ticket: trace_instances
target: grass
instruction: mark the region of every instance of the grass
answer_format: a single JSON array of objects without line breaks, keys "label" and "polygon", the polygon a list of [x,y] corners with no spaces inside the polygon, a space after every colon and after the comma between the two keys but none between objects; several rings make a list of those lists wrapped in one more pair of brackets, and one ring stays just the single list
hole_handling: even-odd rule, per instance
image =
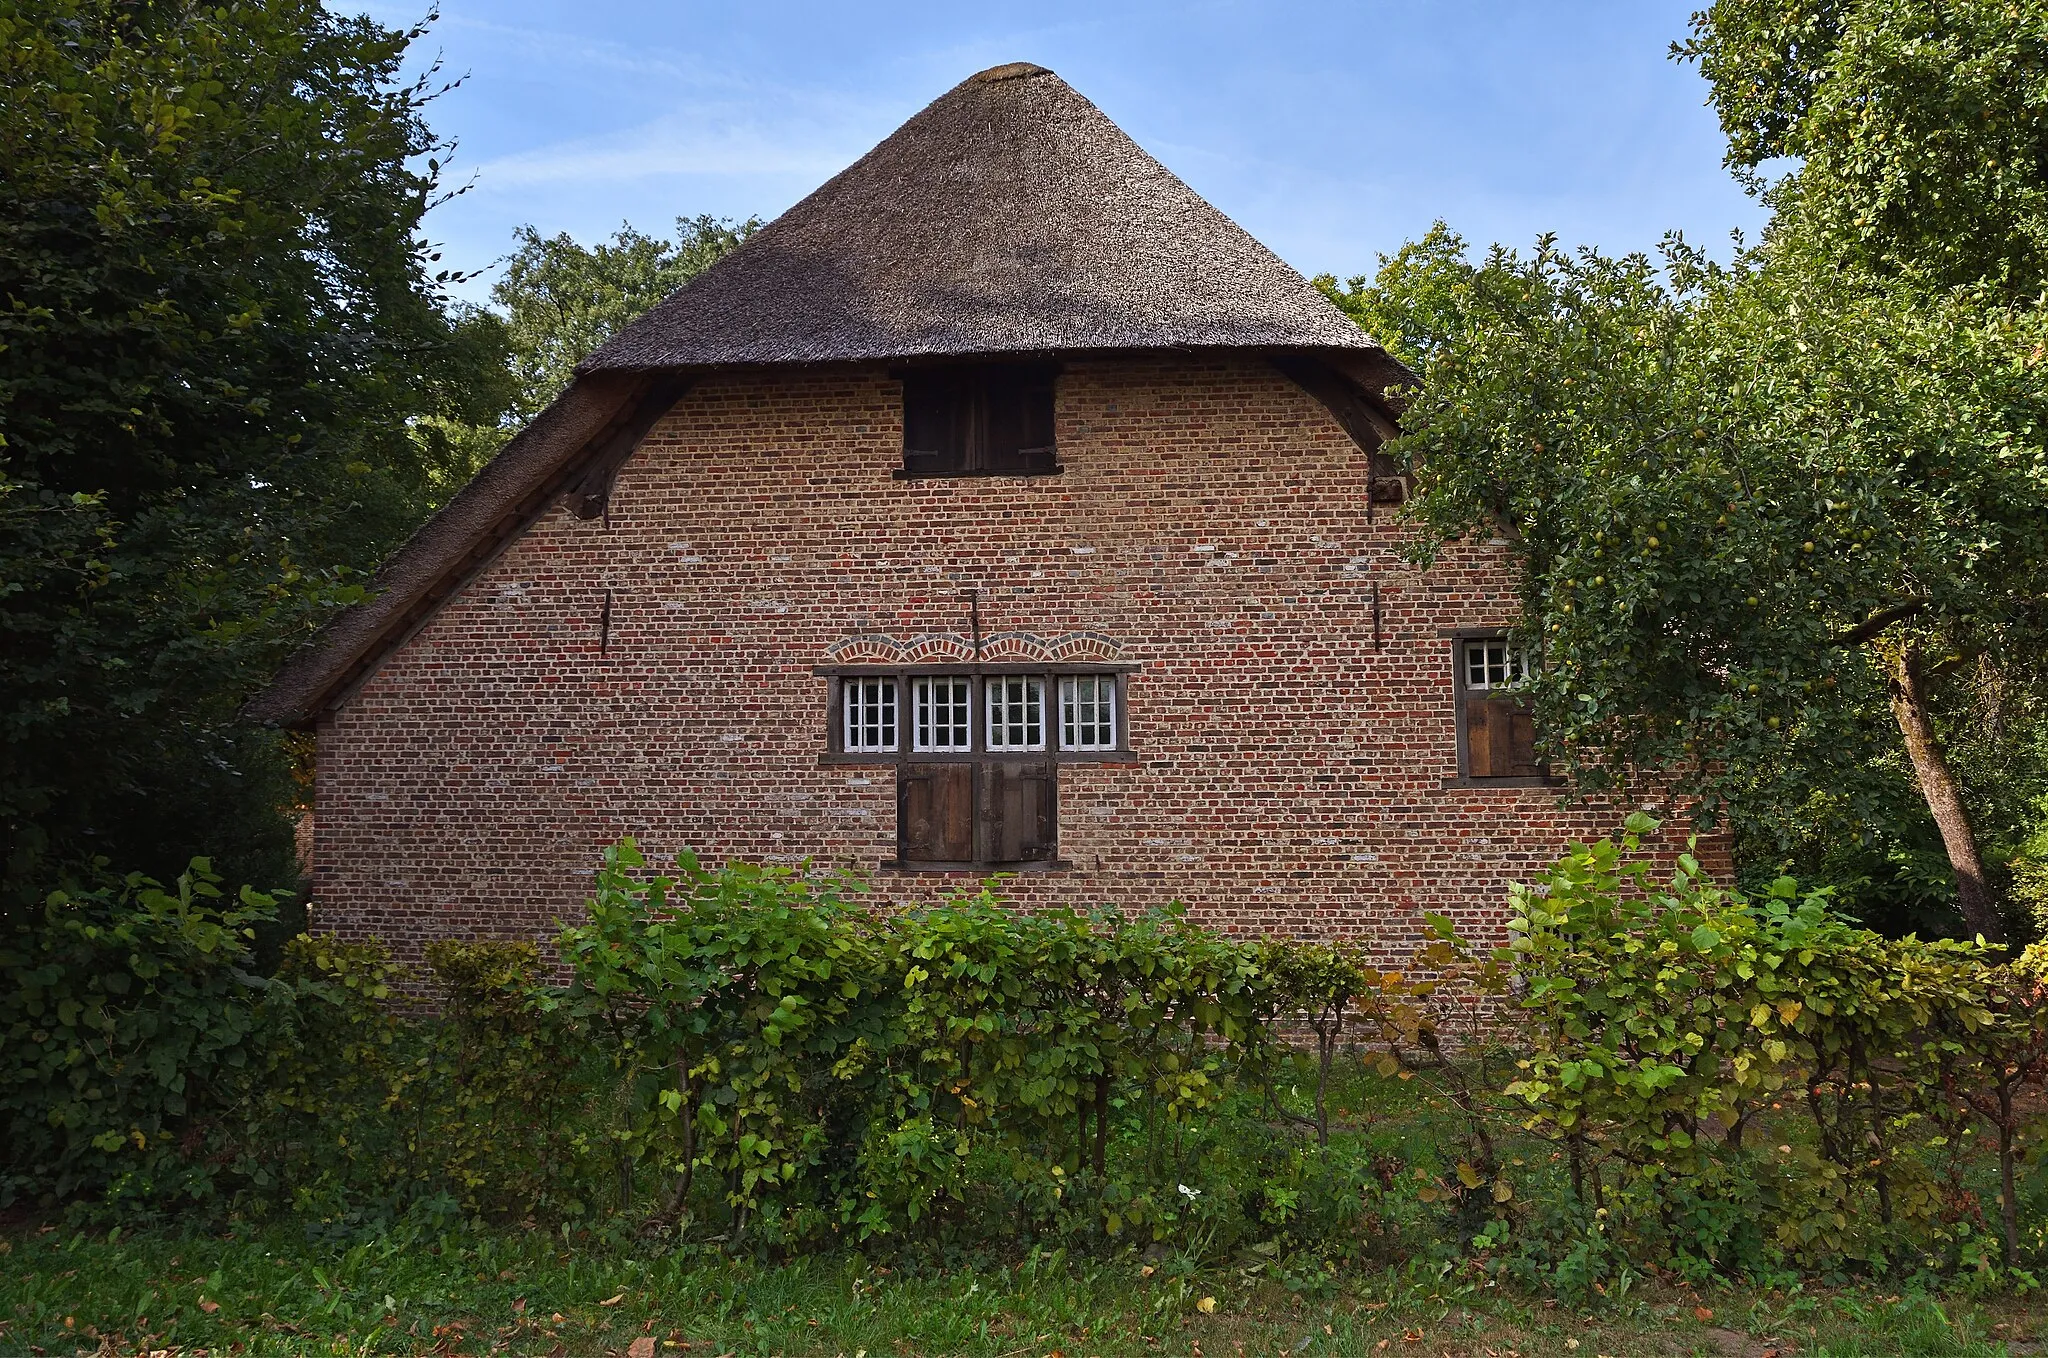
[{"label": "grass", "polygon": [[1502,1284],[1479,1263],[1429,1263],[1344,1277],[1287,1278],[1284,1262],[1187,1273],[1128,1254],[1072,1261],[1059,1253],[886,1265],[848,1252],[771,1266],[704,1252],[660,1252],[621,1242],[541,1231],[436,1235],[409,1226],[347,1240],[279,1229],[208,1236],[167,1230],[130,1235],[27,1226],[0,1236],[0,1354],[303,1355],[443,1354],[626,1355],[631,1358],[717,1358],[721,1355],[985,1355],[989,1358],[1049,1355],[1373,1355],[1470,1358],[1650,1358],[1658,1356],[1845,1358],[1849,1355],[1937,1355],[1972,1358],[2047,1352],[2048,1306],[2036,1300],[1799,1287],[1752,1293],[1644,1283],[1580,1311]]}]

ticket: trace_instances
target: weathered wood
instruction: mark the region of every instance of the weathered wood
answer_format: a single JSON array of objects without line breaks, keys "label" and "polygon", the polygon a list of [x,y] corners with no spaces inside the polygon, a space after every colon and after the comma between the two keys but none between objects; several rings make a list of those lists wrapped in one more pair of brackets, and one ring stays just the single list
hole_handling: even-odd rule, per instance
[{"label": "weathered wood", "polygon": [[1323,405],[1367,459],[1366,504],[1368,521],[1373,521],[1378,503],[1401,504],[1408,498],[1409,482],[1392,458],[1379,451],[1384,442],[1399,436],[1401,431],[1391,412],[1350,377],[1333,368],[1320,357],[1295,352],[1268,355],[1275,368]]},{"label": "weathered wood", "polygon": [[1311,355],[1282,353],[1269,356],[1275,367],[1323,405],[1363,452],[1371,454],[1402,432],[1390,413],[1380,406],[1353,382],[1330,367],[1319,358]]},{"label": "weathered wood", "polygon": [[975,854],[975,766],[970,763],[904,764],[898,779],[900,858],[906,862],[964,863],[973,861]]},{"label": "weathered wood", "polygon": [[1468,775],[1472,777],[1537,777],[1543,773],[1535,753],[1533,717],[1525,705],[1512,699],[1474,697],[1466,699],[1466,738]]},{"label": "weathered wood", "polygon": [[577,460],[578,467],[563,497],[564,504],[579,518],[590,520],[606,513],[617,473],[652,428],[691,387],[690,379],[674,374],[656,374],[641,397],[627,403]]},{"label": "weathered wood", "polygon": [[983,767],[982,820],[984,862],[1017,863],[1052,860],[1056,844],[1056,787],[1053,766],[1045,759],[1025,760],[989,760]]}]

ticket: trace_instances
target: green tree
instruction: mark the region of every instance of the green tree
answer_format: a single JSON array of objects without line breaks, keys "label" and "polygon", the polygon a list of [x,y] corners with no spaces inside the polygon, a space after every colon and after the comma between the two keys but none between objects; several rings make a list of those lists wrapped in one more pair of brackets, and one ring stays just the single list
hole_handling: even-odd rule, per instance
[{"label": "green tree", "polygon": [[398,81],[399,62],[418,32],[328,13],[316,0],[254,0],[203,7],[163,0],[0,0],[0,354],[0,890],[11,903],[38,896],[61,866],[100,855],[167,879],[202,845],[238,880],[291,880],[289,804],[298,798],[288,743],[234,723],[236,706],[325,614],[359,594],[359,570],[414,527],[432,467],[408,426],[426,414],[485,422],[508,400],[501,322],[449,309],[437,257],[416,231],[438,192],[440,145],[422,117],[434,84]]},{"label": "green tree", "polygon": [[675,240],[649,236],[625,224],[608,240],[587,248],[565,233],[545,238],[530,225],[515,233],[519,243],[491,294],[506,318],[521,394],[514,413],[522,420],[533,417],[569,384],[575,366],[607,339],[737,247],[760,225],[754,217],[739,223],[703,215],[677,219]]},{"label": "green tree", "polygon": [[510,355],[514,392],[493,420],[480,424],[441,414],[414,421],[412,433],[433,473],[425,492],[428,507],[437,509],[456,493],[520,428],[566,388],[577,365],[608,338],[731,251],[759,225],[752,217],[741,224],[702,215],[678,219],[675,241],[652,237],[625,225],[610,239],[587,248],[565,233],[545,238],[530,224],[515,232],[519,247],[502,261],[505,267],[491,294],[497,310],[474,315],[472,324],[499,327]]},{"label": "green tree", "polygon": [[[1773,232],[1862,275],[1908,278],[1932,287],[1987,285],[2022,303],[2038,297],[2048,273],[2048,8],[2031,0],[1720,0],[1693,17],[1691,34],[1673,55],[1699,65],[1728,141],[1726,163],[1774,208]],[[1773,181],[1765,172],[1788,162],[1797,167]]]},{"label": "green tree", "polygon": [[[1418,554],[1425,560],[1476,533],[1507,538],[1525,567],[1523,637],[1544,659],[1530,690],[1553,762],[1587,788],[1629,783],[1643,769],[1677,770],[1758,849],[1784,853],[1898,824],[1901,788],[1919,794],[1967,927],[1997,941],[2006,933],[1976,821],[1991,817],[1993,841],[2014,846],[2048,783],[2038,726],[2048,625],[2048,341],[2040,182],[2048,166],[2048,18],[2005,5],[1740,1],[1703,10],[1679,55],[1701,62],[1730,135],[1730,160],[1774,209],[1764,240],[1721,267],[1674,237],[1658,259],[1563,253],[1547,238],[1527,257],[1497,248],[1478,264],[1442,229],[1332,295],[1420,366],[1425,384],[1407,418],[1420,481]],[[1761,172],[1785,155],[1799,163],[1774,181]]]}]

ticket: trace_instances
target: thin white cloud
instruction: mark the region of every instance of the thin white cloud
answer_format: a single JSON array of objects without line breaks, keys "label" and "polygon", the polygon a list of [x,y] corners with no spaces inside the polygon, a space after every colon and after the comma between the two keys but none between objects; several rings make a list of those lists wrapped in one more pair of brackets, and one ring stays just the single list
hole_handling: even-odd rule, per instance
[{"label": "thin white cloud", "polygon": [[548,145],[483,162],[476,167],[477,191],[491,193],[548,184],[615,182],[682,175],[765,176],[793,174],[822,179],[845,167],[875,139],[847,131],[843,126],[767,125],[744,123],[725,125],[699,114],[680,113],[604,136]]}]

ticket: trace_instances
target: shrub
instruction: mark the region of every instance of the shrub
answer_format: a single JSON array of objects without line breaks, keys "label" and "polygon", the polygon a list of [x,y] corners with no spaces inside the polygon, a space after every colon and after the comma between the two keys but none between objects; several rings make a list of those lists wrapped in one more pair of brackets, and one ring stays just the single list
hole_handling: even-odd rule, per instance
[{"label": "shrub", "polygon": [[[1565,1145],[1575,1197],[1606,1214],[1610,1206],[1650,1240],[1657,1257],[1697,1258],[1722,1267],[1753,1267],[1778,1256],[1809,1264],[1851,1260],[1882,1268],[1907,1250],[1951,1245],[1961,1197],[1935,1170],[1972,1116],[1991,1123],[2001,1139],[2003,1230],[2008,1261],[2017,1254],[2015,1159],[2021,1129],[2012,1090],[2047,1073],[2039,1056],[2048,1017],[2038,987],[1978,943],[1887,939],[1849,924],[1830,911],[1827,894],[1783,877],[1755,902],[1710,881],[1689,853],[1664,884],[1635,852],[1649,818],[1633,816],[1621,841],[1573,846],[1544,881],[1514,891],[1510,954],[1527,989],[1521,1004],[1529,1050],[1509,1091],[1527,1101],[1531,1128]],[[1751,1128],[1791,1109],[1801,1134],[1759,1147]]]},{"label": "shrub", "polygon": [[138,873],[54,891],[39,918],[25,923],[0,943],[0,1111],[7,1141],[0,1160],[0,1205],[28,1193],[64,1199],[83,1192],[168,1202],[206,1198],[214,1186],[204,1159],[194,1154],[210,1123],[244,1096],[251,1074],[256,1004],[266,982],[250,968],[254,929],[275,918],[275,899],[248,889],[228,898],[206,859],[198,858],[170,889]]},{"label": "shrub", "polygon": [[875,910],[850,876],[737,863],[654,872],[630,839],[606,851],[584,919],[560,933],[561,982],[532,942],[442,940],[413,972],[377,944],[297,937],[270,978],[253,972],[248,935],[270,917],[268,897],[226,898],[201,863],[171,892],[139,878],[52,897],[46,919],[4,953],[9,1191],[117,1210],[211,1203],[216,1211],[291,1212],[318,1229],[345,1231],[400,1216],[597,1224],[773,1250],[863,1241],[869,1249],[1035,1239],[1068,1248],[1156,1247],[1182,1267],[1228,1253],[1288,1279],[1325,1279],[1328,1262],[1474,1251],[1544,1285],[1576,1290],[1654,1264],[1689,1274],[1805,1268],[2016,1267],[2021,1259],[2021,1171],[2038,1140],[2030,1088],[2048,1079],[2048,948],[2007,963],[1976,944],[1883,940],[1836,917],[1826,894],[1784,879],[1753,900],[1712,883],[1689,854],[1663,879],[1640,857],[1638,817],[1619,840],[1572,846],[1544,879],[1517,891],[1508,949],[1478,949],[1440,917],[1403,971],[1345,940],[1232,939],[1169,910],[1017,911],[986,886],[927,909]]}]

